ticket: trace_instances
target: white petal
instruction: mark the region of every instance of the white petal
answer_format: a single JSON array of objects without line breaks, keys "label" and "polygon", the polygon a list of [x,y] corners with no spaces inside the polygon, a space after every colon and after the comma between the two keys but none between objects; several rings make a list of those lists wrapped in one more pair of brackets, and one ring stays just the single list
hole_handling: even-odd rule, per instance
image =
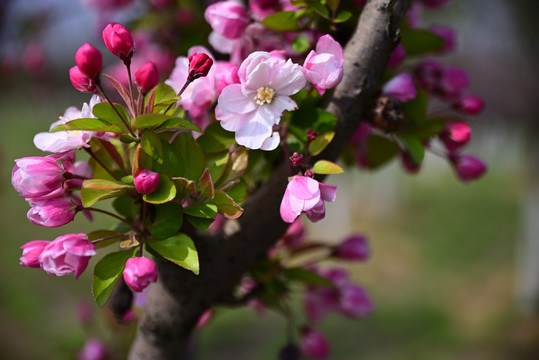
[{"label": "white petal", "polygon": [[242,86],[239,84],[231,84],[224,88],[221,94],[218,99],[218,105],[223,113],[224,114],[245,114],[253,111],[257,109],[257,105],[254,101],[254,96],[246,96],[242,91]]},{"label": "white petal", "polygon": [[263,143],[260,148],[261,150],[270,151],[276,149],[280,142],[280,136],[278,132],[273,132],[272,136],[266,139]]}]

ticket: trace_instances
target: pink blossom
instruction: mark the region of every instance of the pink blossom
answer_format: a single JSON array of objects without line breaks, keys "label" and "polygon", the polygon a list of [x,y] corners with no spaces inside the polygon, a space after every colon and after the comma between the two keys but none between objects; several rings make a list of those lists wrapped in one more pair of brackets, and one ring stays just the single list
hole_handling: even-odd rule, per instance
[{"label": "pink blossom", "polygon": [[83,4],[94,9],[98,11],[110,10],[114,10],[122,8],[127,6],[134,2],[131,0],[82,0]]},{"label": "pink blossom", "polygon": [[225,87],[229,85],[238,83],[240,82],[238,74],[239,67],[234,64],[230,62],[220,61],[216,61],[216,67],[215,78],[217,90],[219,95]]},{"label": "pink blossom", "polygon": [[102,34],[103,39],[106,46],[111,53],[118,57],[125,62],[129,60],[132,57],[134,49],[134,43],[132,35],[130,31],[122,25],[118,23],[111,23],[106,26],[103,31]]},{"label": "pink blossom", "polygon": [[486,172],[487,168],[484,162],[480,159],[474,156],[470,155],[463,154],[456,157],[453,161],[457,175],[462,182],[468,182],[479,178]]},{"label": "pink blossom", "polygon": [[56,159],[49,157],[27,157],[15,160],[16,164],[13,169],[12,174],[12,185],[23,197],[36,200],[43,200],[57,197],[63,194],[62,184],[64,179],[65,170]]},{"label": "pink blossom", "polygon": [[303,66],[305,70],[305,76],[314,86],[320,95],[323,95],[326,89],[334,88],[341,82],[343,74],[343,65],[344,57],[341,45],[337,42],[329,35],[324,35],[317,41],[316,49],[311,51],[306,58]]},{"label": "pink blossom", "polygon": [[204,15],[206,20],[211,26],[216,33],[230,39],[235,39],[240,37],[249,22],[249,18],[242,5],[235,1],[221,1],[208,6]]},{"label": "pink blossom", "polygon": [[40,266],[38,259],[44,249],[50,242],[41,240],[36,240],[27,243],[21,247],[23,250],[22,256],[20,259],[20,264],[26,267],[33,268],[39,268]]},{"label": "pink blossom", "polygon": [[94,338],[90,338],[86,340],[86,341],[83,347],[77,356],[77,360],[103,360],[107,358],[107,353],[105,348],[103,344],[100,339]]},{"label": "pink blossom", "polygon": [[41,75],[45,69],[47,64],[47,60],[45,52],[43,47],[40,43],[36,42],[30,42],[26,47],[21,56],[21,63],[24,68],[31,74],[35,76]]},{"label": "pink blossom", "polygon": [[482,112],[484,108],[485,104],[482,98],[473,95],[469,95],[463,97],[453,105],[453,109],[454,108],[466,114],[470,115],[475,116]]},{"label": "pink blossom", "polygon": [[42,269],[50,275],[62,276],[73,273],[77,279],[87,267],[90,257],[96,254],[97,252],[93,244],[88,239],[85,233],[77,233],[64,235],[57,238],[46,246],[39,257],[39,261]]},{"label": "pink blossom", "polygon": [[90,43],[85,43],[78,49],[75,55],[75,59],[77,66],[82,73],[88,77],[93,79],[98,76],[102,69],[102,56],[100,52],[94,47]]},{"label": "pink blossom", "polygon": [[306,230],[301,220],[302,219],[296,219],[288,228],[284,235],[280,239],[283,245],[291,249],[295,248],[299,246],[304,242],[306,235]]},{"label": "pink blossom", "polygon": [[444,26],[431,26],[429,29],[431,32],[439,36],[444,40],[444,44],[443,48],[439,52],[439,54],[446,54],[451,52],[456,49],[456,38],[454,30],[452,28]]},{"label": "pink blossom", "polygon": [[467,123],[463,122],[454,122],[452,123],[447,123],[443,131],[441,132],[440,137],[443,142],[450,153],[454,153],[469,142],[471,137],[471,128]]},{"label": "pink blossom", "polygon": [[388,61],[387,68],[394,68],[399,66],[402,64],[406,57],[406,52],[404,48],[400,42],[395,48],[392,53],[389,60]]},{"label": "pink blossom", "polygon": [[78,90],[82,92],[97,93],[97,88],[95,87],[95,83],[92,79],[87,77],[79,68],[78,66],[73,66],[75,67],[70,68],[69,73],[70,80],[73,86]]},{"label": "pink blossom", "polygon": [[357,318],[365,317],[369,315],[373,310],[373,306],[365,291],[360,287],[354,284],[347,284],[340,288],[340,311],[346,315],[350,317]]},{"label": "pink blossom", "polygon": [[[93,137],[98,135],[98,133],[90,131],[69,130],[50,133],[38,133],[34,138],[34,143],[37,148],[46,152],[59,153],[81,148],[85,147],[89,147],[88,143],[91,139]],[[101,101],[99,97],[94,95],[88,104],[84,103],[81,111],[75,107],[71,107],[67,108],[63,115],[59,117],[59,120],[52,124],[50,128],[51,129],[59,125],[64,124],[72,120],[80,118],[95,118],[92,112],[94,106]]]},{"label": "pink blossom", "polygon": [[383,94],[391,97],[401,102],[406,102],[413,99],[417,96],[417,91],[414,84],[413,78],[409,74],[403,73],[394,77],[385,84],[382,90]]},{"label": "pink blossom", "polygon": [[321,333],[311,328],[306,328],[302,330],[300,337],[300,348],[302,353],[307,356],[314,359],[326,359],[329,355],[329,346],[327,342],[324,338]]},{"label": "pink blossom", "polygon": [[260,21],[266,17],[276,12],[276,5],[278,4],[278,0],[250,0],[248,5],[252,16],[255,20]]},{"label": "pink blossom", "polygon": [[124,279],[127,285],[135,292],[141,292],[152,282],[156,282],[158,277],[158,273],[156,265],[151,259],[144,257],[135,257],[127,260],[123,274]]},{"label": "pink blossom", "polygon": [[273,131],[273,126],[279,123],[283,112],[295,110],[297,105],[289,96],[296,93],[305,86],[306,81],[299,65],[271,56],[266,52],[253,52],[241,65],[238,72],[240,84],[233,84],[224,88],[218,99],[219,110],[215,112],[217,119],[221,121],[221,126],[226,130],[234,132],[237,143],[251,149],[273,150],[277,147],[280,141],[279,133]]},{"label": "pink blossom", "polygon": [[335,200],[337,187],[336,186],[320,183],[314,179],[304,176],[295,176],[290,181],[287,186],[286,190],[281,203],[280,210],[281,218],[286,222],[291,223],[301,214],[305,213],[311,222],[317,222],[325,217],[325,206],[324,201],[332,202]]},{"label": "pink blossom", "polygon": [[408,11],[406,13],[406,21],[409,28],[414,29],[418,28],[419,26],[422,10],[423,10],[421,4],[417,2],[413,2],[410,7]]},{"label": "pink blossom", "polygon": [[310,322],[319,322],[328,314],[339,309],[339,292],[335,289],[324,287],[309,288],[305,293],[304,311]]},{"label": "pink blossom", "polygon": [[441,96],[447,100],[455,99],[461,97],[463,93],[467,90],[469,83],[469,78],[467,74],[464,70],[457,67],[447,67],[442,73],[439,85],[439,91]]},{"label": "pink blossom", "polygon": [[58,227],[64,225],[73,220],[73,219],[77,212],[76,208],[78,207],[65,197],[58,197],[45,200],[29,200],[31,207],[27,214],[28,219],[34,224],[47,227]]},{"label": "pink blossom", "polygon": [[343,259],[364,261],[368,259],[370,255],[370,249],[369,244],[366,237],[361,235],[354,235],[344,240],[336,249],[335,254],[339,257]]},{"label": "pink blossom", "polygon": [[159,174],[155,172],[146,169],[142,169],[137,172],[134,178],[134,184],[135,188],[139,193],[144,194],[149,194],[155,191],[159,186]]},{"label": "pink blossom", "polygon": [[213,64],[213,59],[205,53],[199,53],[195,52],[188,56],[189,64],[189,79],[193,80],[198,78],[207,76]]},{"label": "pink blossom", "polygon": [[427,59],[418,63],[418,64],[414,70],[414,75],[419,85],[425,90],[431,92],[436,91],[439,87],[439,86],[443,71],[442,65],[436,60],[431,59]]},{"label": "pink blossom", "polygon": [[135,76],[136,82],[143,91],[146,92],[148,91],[158,84],[159,80],[159,73],[156,65],[152,61],[148,61],[143,65],[136,71]]},{"label": "pink blossom", "polygon": [[213,318],[214,313],[213,309],[209,308],[211,309],[206,310],[199,318],[197,322],[196,327],[198,329],[202,328],[209,324]]}]

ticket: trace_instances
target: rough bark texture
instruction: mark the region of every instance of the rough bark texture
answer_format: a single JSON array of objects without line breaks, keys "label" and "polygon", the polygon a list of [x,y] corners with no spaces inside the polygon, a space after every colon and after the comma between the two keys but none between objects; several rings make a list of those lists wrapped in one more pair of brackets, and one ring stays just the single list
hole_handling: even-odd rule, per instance
[{"label": "rough bark texture", "polygon": [[[284,162],[275,171],[271,177],[250,199],[246,205],[244,214],[237,222],[229,223],[228,230],[214,237],[204,237],[192,235],[198,250],[201,270],[198,276],[167,262],[158,263],[160,279],[150,292],[144,314],[140,320],[137,335],[129,356],[130,360],[169,359],[180,359],[184,353],[190,337],[199,316],[212,305],[226,302],[235,286],[246,272],[265,256],[267,250],[285,231],[288,225],[281,220],[279,211],[280,203],[288,181],[288,168]],[[319,157],[331,160],[335,160],[356,128],[367,103],[382,75],[389,57],[398,40],[398,29],[410,0],[370,0],[361,14],[356,31],[345,48],[344,76],[326,109],[336,115],[338,121],[334,140]]]}]

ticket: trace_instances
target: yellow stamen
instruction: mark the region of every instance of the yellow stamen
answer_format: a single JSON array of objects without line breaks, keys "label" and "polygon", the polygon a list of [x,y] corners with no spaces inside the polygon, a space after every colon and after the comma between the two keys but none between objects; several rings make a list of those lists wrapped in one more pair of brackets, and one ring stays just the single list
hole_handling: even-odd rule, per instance
[{"label": "yellow stamen", "polygon": [[257,94],[254,98],[254,99],[258,105],[270,104],[273,100],[275,94],[275,90],[269,87],[261,87],[257,89]]}]

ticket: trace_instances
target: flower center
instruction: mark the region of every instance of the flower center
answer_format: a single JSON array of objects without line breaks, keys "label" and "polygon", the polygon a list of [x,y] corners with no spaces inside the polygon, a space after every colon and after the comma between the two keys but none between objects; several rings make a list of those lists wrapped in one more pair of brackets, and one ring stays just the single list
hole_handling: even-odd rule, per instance
[{"label": "flower center", "polygon": [[257,89],[257,94],[254,98],[254,99],[258,105],[270,104],[272,101],[275,95],[275,90],[269,87],[261,87]]}]

